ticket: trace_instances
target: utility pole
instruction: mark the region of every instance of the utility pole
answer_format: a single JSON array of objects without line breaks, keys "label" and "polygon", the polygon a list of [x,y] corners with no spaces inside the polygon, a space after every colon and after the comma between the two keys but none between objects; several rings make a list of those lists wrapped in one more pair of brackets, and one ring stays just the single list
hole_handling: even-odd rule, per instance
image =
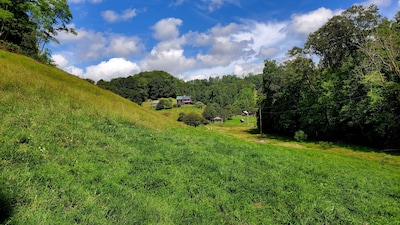
[{"label": "utility pole", "polygon": [[259,111],[259,117],[260,131],[260,136],[261,138],[263,133],[262,128],[262,111],[261,106],[260,104]]}]

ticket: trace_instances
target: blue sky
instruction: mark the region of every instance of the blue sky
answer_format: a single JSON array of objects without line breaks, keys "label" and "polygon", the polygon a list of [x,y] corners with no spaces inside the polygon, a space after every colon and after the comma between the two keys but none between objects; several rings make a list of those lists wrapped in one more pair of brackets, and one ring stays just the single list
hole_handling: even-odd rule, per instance
[{"label": "blue sky", "polygon": [[324,24],[328,19],[355,4],[377,4],[382,15],[391,18],[400,10],[400,0],[322,0],[318,1],[308,0],[289,0],[283,1],[261,0],[132,0],[67,0],[74,18],[71,25],[78,32],[77,36],[61,33],[56,38],[61,42],[59,45],[52,43],[47,46],[51,51],[53,59],[60,68],[72,74],[97,81],[101,79],[108,80],[118,77],[126,77],[144,71],[163,70],[183,80],[201,79],[210,77],[233,74],[239,76],[262,73],[264,59],[284,60],[288,50],[295,46],[302,47],[308,35]]}]

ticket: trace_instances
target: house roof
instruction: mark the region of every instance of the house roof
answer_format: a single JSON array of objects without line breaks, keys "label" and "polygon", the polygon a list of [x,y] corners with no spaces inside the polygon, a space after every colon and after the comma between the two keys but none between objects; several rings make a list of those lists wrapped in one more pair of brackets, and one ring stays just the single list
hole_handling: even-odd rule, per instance
[{"label": "house roof", "polygon": [[175,99],[180,100],[191,100],[191,96],[177,96],[177,98]]}]

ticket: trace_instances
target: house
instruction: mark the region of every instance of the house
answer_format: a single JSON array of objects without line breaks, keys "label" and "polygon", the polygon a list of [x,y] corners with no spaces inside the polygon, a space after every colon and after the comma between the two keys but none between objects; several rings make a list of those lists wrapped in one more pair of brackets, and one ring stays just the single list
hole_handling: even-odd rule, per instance
[{"label": "house", "polygon": [[192,104],[192,101],[191,96],[177,96],[176,101],[177,99],[177,104],[179,105]]},{"label": "house", "polygon": [[222,118],[217,116],[217,118],[216,116],[213,120],[214,123],[222,123],[223,121],[223,119]]}]

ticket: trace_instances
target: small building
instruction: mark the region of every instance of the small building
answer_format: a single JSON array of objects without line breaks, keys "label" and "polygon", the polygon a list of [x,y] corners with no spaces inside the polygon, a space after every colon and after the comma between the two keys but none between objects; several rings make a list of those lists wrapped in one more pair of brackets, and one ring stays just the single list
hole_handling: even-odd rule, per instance
[{"label": "small building", "polygon": [[159,100],[153,100],[152,103],[152,107],[155,108],[156,108],[159,102]]},{"label": "small building", "polygon": [[223,119],[222,118],[217,116],[217,118],[216,116],[213,120],[214,123],[222,123],[223,121]]},{"label": "small building", "polygon": [[177,96],[176,101],[177,99],[177,104],[179,105],[192,104],[192,101],[191,96]]}]

